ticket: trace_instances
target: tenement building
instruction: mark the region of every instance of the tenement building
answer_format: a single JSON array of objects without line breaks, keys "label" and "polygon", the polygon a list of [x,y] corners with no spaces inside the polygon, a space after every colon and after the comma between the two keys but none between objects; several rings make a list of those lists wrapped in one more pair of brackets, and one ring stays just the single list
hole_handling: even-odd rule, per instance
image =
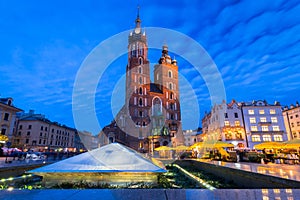
[{"label": "tenement building", "polygon": [[[11,98],[0,98],[0,134],[5,136],[6,140],[8,139],[9,142],[11,142],[14,129],[14,125],[16,120],[16,114],[17,112],[21,112],[22,110],[18,108],[13,105],[13,99]],[[5,141],[0,141],[3,142],[7,142]]]},{"label": "tenement building", "polygon": [[289,106],[284,107],[284,108],[282,112],[284,120],[284,121],[288,135],[289,140],[296,138],[300,138],[300,107],[298,102],[294,105],[293,104],[288,107]]},{"label": "tenement building", "polygon": [[148,56],[147,36],[141,27],[141,20],[138,13],[135,23],[135,29],[129,34],[128,41],[128,62],[126,68],[126,93],[124,105],[111,124],[103,128],[103,132],[99,134],[102,143],[106,144],[117,141],[137,150],[148,152],[152,152],[154,148],[161,146],[176,146],[184,143],[181,127],[181,121],[180,100],[178,76],[178,68],[177,61],[171,58],[169,54],[167,45],[163,45],[162,50],[162,54],[154,68],[154,83],[150,79],[150,66]]},{"label": "tenement building", "polygon": [[273,105],[261,100],[249,102],[237,102],[233,100],[228,104],[224,101],[218,105],[214,105],[211,111],[203,117],[202,121],[204,137],[208,140],[218,140],[234,144],[236,148],[253,148],[257,144],[269,141],[277,141],[279,142],[288,140],[280,104],[277,102]]},{"label": "tenement building", "polygon": [[248,145],[251,149],[255,145],[263,142],[272,141],[276,141],[280,142],[288,140],[283,118],[282,113],[281,105],[276,101],[274,105],[270,104],[265,101],[258,100],[260,101],[254,101],[250,103],[242,103],[242,109],[246,134],[247,136]]},{"label": "tenement building", "polygon": [[204,116],[202,120],[203,132],[205,140],[215,140],[222,141],[234,144],[236,148],[237,147],[242,148],[247,146],[247,143],[242,114],[241,105],[234,100],[232,100],[229,104],[224,101],[220,104],[214,105],[211,111]]},{"label": "tenement building", "polygon": [[71,128],[60,124],[56,122],[52,122],[43,115],[41,114],[35,114],[33,110],[30,110],[29,113],[20,113],[17,117],[17,119],[13,136],[13,146],[26,150],[31,149],[37,151],[46,151],[55,150],[74,151],[76,146],[75,141],[76,141],[75,136],[77,133],[76,129]]}]

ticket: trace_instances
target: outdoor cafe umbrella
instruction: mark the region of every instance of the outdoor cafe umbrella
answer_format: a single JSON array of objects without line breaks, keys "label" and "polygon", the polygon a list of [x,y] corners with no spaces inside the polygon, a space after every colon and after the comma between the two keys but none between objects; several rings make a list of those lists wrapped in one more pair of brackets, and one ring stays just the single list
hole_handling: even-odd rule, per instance
[{"label": "outdoor cafe umbrella", "polygon": [[161,146],[154,149],[156,151],[161,151],[172,150],[172,148],[167,146]]},{"label": "outdoor cafe umbrella", "polygon": [[255,145],[254,146],[255,149],[260,149],[258,150],[267,149],[277,149],[284,148],[285,144],[284,146],[284,143],[276,142],[267,141],[269,142],[263,142],[259,144]]},{"label": "outdoor cafe umbrella", "polygon": [[230,147],[234,147],[234,145],[233,144],[221,141],[214,141],[213,140],[209,141],[203,142],[203,147],[212,148],[223,148]]},{"label": "outdoor cafe umbrella", "polygon": [[178,151],[185,151],[189,149],[189,147],[182,145],[174,147],[171,149]]},{"label": "outdoor cafe umbrella", "polygon": [[296,148],[296,149],[300,148],[300,139],[296,138],[285,142],[283,142],[284,146],[284,148]]},{"label": "outdoor cafe umbrella", "polygon": [[198,142],[196,143],[195,143],[189,147],[188,148],[189,150],[193,150],[193,149],[198,147],[199,149],[203,144],[203,142]]}]

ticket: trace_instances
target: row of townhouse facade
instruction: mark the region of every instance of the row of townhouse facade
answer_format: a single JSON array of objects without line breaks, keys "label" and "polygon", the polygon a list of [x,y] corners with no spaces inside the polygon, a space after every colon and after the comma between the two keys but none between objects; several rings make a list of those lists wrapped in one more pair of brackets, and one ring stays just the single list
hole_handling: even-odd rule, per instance
[{"label": "row of townhouse facade", "polygon": [[65,151],[74,152],[84,148],[77,130],[68,126],[62,125],[57,122],[53,122],[48,119],[42,114],[35,114],[33,110],[31,110],[27,113],[17,113],[17,116],[14,129],[13,136],[11,140],[13,146],[25,150],[25,151],[31,149],[35,151],[50,151],[61,150]]},{"label": "row of townhouse facade", "polygon": [[[0,98],[0,146],[16,147],[26,151],[27,150],[32,149],[36,151],[43,151],[58,150],[73,151],[86,150],[85,146],[82,140],[84,134],[82,134],[73,128],[62,125],[57,122],[53,122],[48,119],[42,114],[35,114],[33,110],[31,110],[27,113],[23,112],[23,110],[14,106],[13,103],[13,99],[9,97],[10,98]],[[86,136],[84,140],[88,140]]]},{"label": "row of townhouse facade", "polygon": [[[234,144],[238,148],[252,148],[257,144],[268,141],[286,141],[299,136],[300,132],[295,130],[287,131],[286,127],[288,127],[289,122],[284,119],[288,116],[285,112],[289,111],[294,113],[296,119],[295,109],[291,110],[291,109],[282,110],[281,105],[277,102],[270,104],[265,101],[257,100],[259,101],[245,102],[237,102],[233,99],[229,104],[224,101],[218,105],[214,105],[210,112],[205,114],[202,120],[203,136],[204,140],[219,140]],[[300,121],[299,123],[299,129],[300,127]]]}]

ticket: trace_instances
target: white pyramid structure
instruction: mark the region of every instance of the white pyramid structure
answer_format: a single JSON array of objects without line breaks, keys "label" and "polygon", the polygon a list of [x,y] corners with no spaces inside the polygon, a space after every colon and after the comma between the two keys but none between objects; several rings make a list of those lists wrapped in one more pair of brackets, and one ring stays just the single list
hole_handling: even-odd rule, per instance
[{"label": "white pyramid structure", "polygon": [[52,164],[29,171],[29,172],[34,173],[38,172],[39,173],[43,172],[47,173],[52,172],[56,173],[63,172],[68,172],[66,173],[75,172],[167,172],[162,166],[158,166],[148,159],[144,157],[140,154],[134,150],[124,146],[118,143],[112,143],[105,146],[93,150]]},{"label": "white pyramid structure", "polygon": [[119,173],[125,172],[130,173],[162,173],[166,172],[163,165],[159,166],[143,156],[134,150],[124,146],[118,143],[112,143],[105,146],[99,148],[64,160],[45,166],[30,171],[28,172],[41,175],[46,174],[49,176],[49,174],[57,174],[64,173],[62,174],[79,173]]}]

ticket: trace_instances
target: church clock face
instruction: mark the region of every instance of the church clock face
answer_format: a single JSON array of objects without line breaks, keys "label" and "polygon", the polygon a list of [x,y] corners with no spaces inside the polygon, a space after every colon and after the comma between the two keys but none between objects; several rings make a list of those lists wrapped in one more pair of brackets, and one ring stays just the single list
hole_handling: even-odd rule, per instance
[{"label": "church clock face", "polygon": [[140,28],[135,28],[135,33],[138,34],[142,31],[141,30]]}]

